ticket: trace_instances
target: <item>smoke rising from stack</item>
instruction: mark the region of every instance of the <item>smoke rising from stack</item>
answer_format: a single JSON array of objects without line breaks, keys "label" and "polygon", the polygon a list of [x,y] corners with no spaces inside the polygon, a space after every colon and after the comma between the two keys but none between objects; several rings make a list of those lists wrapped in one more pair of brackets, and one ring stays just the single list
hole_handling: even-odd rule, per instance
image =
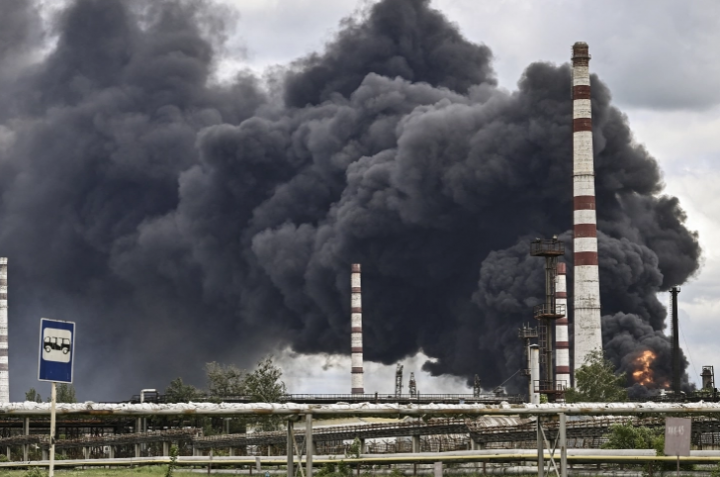
[{"label": "smoke rising from stack", "polygon": [[[301,353],[348,353],[350,263],[362,263],[365,275],[364,355],[369,360],[392,363],[421,350],[438,361],[424,366],[428,371],[470,377],[479,372],[487,386],[498,385],[522,365],[516,330],[543,296],[543,268],[527,254],[530,239],[565,232],[560,239],[572,243],[572,113],[569,65],[530,64],[512,94],[496,87],[488,46],[471,44],[427,0],[384,0],[370,7],[365,16],[346,23],[324,51],[298,60],[274,78],[281,95],[265,91],[259,78],[243,73],[227,86],[209,82],[229,16],[210,3],[76,0],[59,17],[57,43],[48,56],[9,81],[0,100],[7,107],[0,115],[0,251],[13,260],[14,317],[30,320],[45,315],[76,321],[84,329],[79,347],[88,359],[77,368],[79,391],[100,382],[92,399],[123,398],[129,388],[158,387],[178,376],[200,385],[203,363],[237,361],[246,367],[274,347],[289,345]],[[698,269],[700,249],[676,198],[664,196],[658,163],[632,139],[630,128],[599,77],[592,77],[599,262],[605,350],[622,370],[632,367],[632,357],[646,348],[669,358],[670,342],[661,332],[667,314],[654,294],[683,282]],[[37,356],[13,346],[13,374],[32,376]],[[16,325],[12,339],[35,344],[37,327]],[[655,376],[669,377],[669,360],[656,360]],[[2,43],[28,49],[26,39]],[[106,375],[119,376],[115,384],[102,382]],[[16,50],[3,49],[3,57],[18,56]],[[13,387],[27,390],[30,381]]]}]

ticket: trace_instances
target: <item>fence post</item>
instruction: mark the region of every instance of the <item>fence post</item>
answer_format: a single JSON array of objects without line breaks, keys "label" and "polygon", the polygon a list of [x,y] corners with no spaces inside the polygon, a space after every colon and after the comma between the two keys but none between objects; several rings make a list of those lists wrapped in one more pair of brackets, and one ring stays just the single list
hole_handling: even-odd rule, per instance
[{"label": "fence post", "polygon": [[544,445],[542,429],[542,425],[541,416],[537,414],[537,450],[538,454],[537,458],[538,466],[538,477],[544,477]]},{"label": "fence post", "polygon": [[567,437],[566,428],[567,416],[563,413],[559,413],[559,442],[561,455],[560,472],[560,477],[567,477]]},{"label": "fence post", "polygon": [[312,431],[312,414],[308,413],[306,416],[306,429],[305,433],[306,449],[306,477],[312,477],[313,467],[313,457],[314,449]]},{"label": "fence post", "polygon": [[294,424],[292,418],[287,420],[287,445],[286,449],[287,457],[287,477],[294,477],[294,434],[293,430]]},{"label": "fence post", "polygon": [[[24,435],[27,436],[30,434],[30,418],[25,416],[23,425]],[[24,462],[29,460],[28,456],[29,452],[29,443],[28,445],[27,443],[23,445],[23,458]]]}]

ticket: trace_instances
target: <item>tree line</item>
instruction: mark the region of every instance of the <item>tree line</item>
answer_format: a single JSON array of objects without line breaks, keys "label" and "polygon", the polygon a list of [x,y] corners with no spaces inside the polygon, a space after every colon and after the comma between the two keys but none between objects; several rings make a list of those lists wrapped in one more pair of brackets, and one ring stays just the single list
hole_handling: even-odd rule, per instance
[{"label": "tree line", "polygon": [[[250,372],[243,370],[232,364],[227,365],[214,362],[206,363],[205,370],[207,381],[207,389],[203,390],[193,385],[184,383],[181,377],[172,380],[165,390],[164,397],[166,402],[174,403],[200,400],[221,401],[226,398],[245,396],[256,402],[276,402],[287,393],[286,384],[281,380],[282,370],[273,363],[272,357],[266,357],[259,362],[254,370]],[[61,403],[77,403],[76,392],[73,384],[57,384],[56,391],[56,402]],[[43,403],[42,397],[35,388],[30,388],[25,394],[25,401]],[[50,402],[50,398],[46,398],[45,402]]]},{"label": "tree line", "polygon": [[245,371],[232,364],[228,365],[212,362],[205,364],[205,370],[208,386],[206,391],[189,384],[184,383],[181,377],[172,380],[165,390],[164,397],[166,402],[189,402],[194,400],[205,399],[219,402],[227,398],[245,396],[256,402],[276,402],[287,393],[286,384],[281,380],[282,374],[281,369],[273,363],[272,357],[266,357],[260,361],[252,372]]},{"label": "tree line", "polygon": [[[56,403],[77,403],[75,388],[72,384],[61,383],[56,385]],[[40,403],[43,402],[41,395],[34,388],[30,388],[25,394],[25,400],[27,401]],[[52,398],[48,397],[45,402],[50,402]]]}]

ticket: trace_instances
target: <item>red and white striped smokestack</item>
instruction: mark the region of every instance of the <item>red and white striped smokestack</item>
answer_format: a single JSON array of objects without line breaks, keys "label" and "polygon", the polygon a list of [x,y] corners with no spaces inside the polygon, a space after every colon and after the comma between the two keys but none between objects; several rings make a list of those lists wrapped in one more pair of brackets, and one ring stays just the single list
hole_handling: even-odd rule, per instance
[{"label": "red and white striped smokestack", "polygon": [[575,370],[582,366],[591,352],[602,349],[597,242],[596,211],[592,133],[590,76],[589,71],[590,56],[587,43],[577,41],[572,48],[573,54],[572,58],[573,66],[572,81],[573,93],[573,154],[574,236],[574,282],[573,297],[574,341],[574,366]]},{"label": "red and white striped smokestack", "polygon": [[[556,369],[556,383],[567,387],[571,386],[569,352],[568,323],[567,315],[555,321],[555,329]],[[557,263],[557,269],[555,289],[556,305],[559,309],[567,310],[566,263]]]},{"label": "red and white striped smokestack", "polygon": [[361,276],[361,268],[360,264],[352,264],[351,273],[351,367],[351,394],[364,394],[363,357],[362,318]]},{"label": "red and white striped smokestack", "polygon": [[7,277],[8,279],[7,269],[8,259],[5,257],[0,257],[0,403],[6,403],[10,402],[9,393],[9,373],[8,350],[8,324]]}]

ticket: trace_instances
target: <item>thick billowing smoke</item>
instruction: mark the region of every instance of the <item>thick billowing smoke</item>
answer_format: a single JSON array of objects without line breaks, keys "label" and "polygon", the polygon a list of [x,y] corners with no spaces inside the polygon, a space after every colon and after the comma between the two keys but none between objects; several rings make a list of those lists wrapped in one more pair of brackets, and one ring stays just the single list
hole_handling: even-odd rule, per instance
[{"label": "thick billowing smoke", "polygon": [[[57,20],[57,43],[49,54],[6,81],[0,127],[0,250],[10,258],[11,366],[14,399],[35,382],[37,318],[45,316],[78,321],[78,385],[81,399],[122,399],[144,387],[161,387],[178,375],[198,382],[205,361],[252,363],[260,355],[289,344],[300,353],[349,353],[349,264],[363,263],[365,359],[390,363],[421,350],[438,361],[425,366],[435,374],[480,375],[486,385],[498,385],[521,366],[521,348],[515,332],[543,294],[542,260],[528,256],[531,239],[559,233],[570,247],[572,146],[569,66],[530,64],[513,93],[496,88],[489,47],[471,44],[426,0],[381,0],[362,18],[347,22],[324,52],[296,61],[280,74],[281,95],[268,93],[259,79],[245,73],[226,86],[210,81],[229,16],[212,4],[175,0],[141,3],[116,0],[75,0]],[[669,340],[661,333],[666,315],[655,293],[683,282],[699,268],[698,237],[685,228],[683,212],[675,198],[663,196],[659,166],[643,147],[635,143],[623,114],[611,105],[609,90],[593,76],[593,100],[604,337],[608,354],[622,370],[633,370],[632,357],[649,348],[658,354],[654,372],[660,382],[669,378]],[[35,45],[34,19],[0,39],[0,66]],[[13,2],[20,18],[36,18],[25,2]]]}]

